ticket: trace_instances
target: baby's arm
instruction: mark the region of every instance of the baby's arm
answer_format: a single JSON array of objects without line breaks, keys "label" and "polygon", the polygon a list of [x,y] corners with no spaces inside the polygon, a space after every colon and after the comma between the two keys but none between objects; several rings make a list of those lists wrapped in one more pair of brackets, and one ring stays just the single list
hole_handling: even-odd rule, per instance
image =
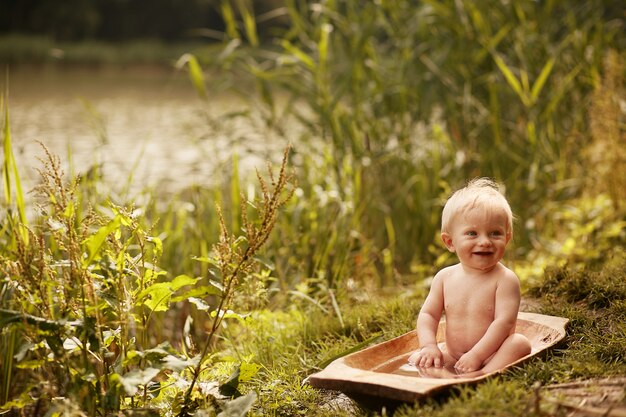
[{"label": "baby's arm", "polygon": [[410,356],[408,362],[417,366],[426,367],[435,366],[440,368],[443,364],[443,355],[437,344],[436,334],[444,306],[442,277],[439,272],[434,278],[428,295],[420,311],[417,321],[417,331],[420,348]]},{"label": "baby's arm", "polygon": [[472,349],[460,357],[454,367],[461,372],[469,372],[477,370],[481,368],[485,360],[487,359],[498,350],[504,341],[514,330],[516,323],[520,301],[520,287],[518,278],[513,272],[507,269],[498,283],[495,296],[495,305],[494,320],[490,325],[484,335]]}]

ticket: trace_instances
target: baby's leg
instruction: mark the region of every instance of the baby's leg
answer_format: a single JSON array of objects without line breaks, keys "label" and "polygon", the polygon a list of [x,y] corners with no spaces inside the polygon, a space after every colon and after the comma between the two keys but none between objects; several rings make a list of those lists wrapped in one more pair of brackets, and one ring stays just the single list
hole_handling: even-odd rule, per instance
[{"label": "baby's leg", "polygon": [[529,341],[524,335],[517,333],[512,333],[502,344],[496,353],[492,357],[487,360],[485,366],[477,372],[485,374],[498,370],[531,353],[531,346]]}]

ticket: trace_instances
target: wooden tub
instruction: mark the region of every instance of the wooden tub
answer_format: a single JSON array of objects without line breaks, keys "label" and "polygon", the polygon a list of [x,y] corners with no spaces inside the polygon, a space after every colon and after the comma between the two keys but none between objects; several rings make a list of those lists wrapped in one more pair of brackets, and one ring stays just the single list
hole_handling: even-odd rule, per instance
[{"label": "wooden tub", "polygon": [[[502,372],[512,366],[517,365],[545,351],[563,339],[565,335],[565,327],[569,319],[532,313],[519,312],[516,331],[525,335],[529,339],[532,349],[530,354],[497,371],[473,377],[466,377],[456,374],[453,369],[434,369],[423,371],[407,365],[409,355],[419,347],[415,330],[401,336],[348,355],[334,361],[321,371],[310,376],[307,381],[314,387],[341,391],[356,397],[375,397],[406,402],[413,402],[459,384],[474,383]],[[442,342],[446,323],[442,320],[437,333],[437,340]]]}]

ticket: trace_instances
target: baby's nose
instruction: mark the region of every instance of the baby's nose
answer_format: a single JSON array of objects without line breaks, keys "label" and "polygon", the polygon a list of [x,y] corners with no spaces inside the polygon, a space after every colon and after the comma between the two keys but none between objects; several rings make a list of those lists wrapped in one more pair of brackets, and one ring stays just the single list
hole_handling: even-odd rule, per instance
[{"label": "baby's nose", "polygon": [[482,235],[479,238],[479,242],[478,240],[479,245],[486,246],[491,244],[491,240],[486,236]]}]

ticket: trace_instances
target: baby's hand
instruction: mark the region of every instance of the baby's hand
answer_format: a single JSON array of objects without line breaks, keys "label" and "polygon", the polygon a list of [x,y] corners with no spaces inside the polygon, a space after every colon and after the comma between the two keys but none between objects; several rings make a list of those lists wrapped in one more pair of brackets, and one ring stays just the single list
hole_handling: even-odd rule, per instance
[{"label": "baby's hand", "polygon": [[462,373],[466,373],[478,370],[482,367],[482,362],[474,353],[468,352],[461,356],[454,366],[456,370]]},{"label": "baby's hand", "polygon": [[422,348],[411,355],[408,360],[409,364],[411,364],[420,367],[425,367],[427,368],[432,366],[439,367],[443,366],[443,355],[440,349],[435,345],[430,345]]}]

